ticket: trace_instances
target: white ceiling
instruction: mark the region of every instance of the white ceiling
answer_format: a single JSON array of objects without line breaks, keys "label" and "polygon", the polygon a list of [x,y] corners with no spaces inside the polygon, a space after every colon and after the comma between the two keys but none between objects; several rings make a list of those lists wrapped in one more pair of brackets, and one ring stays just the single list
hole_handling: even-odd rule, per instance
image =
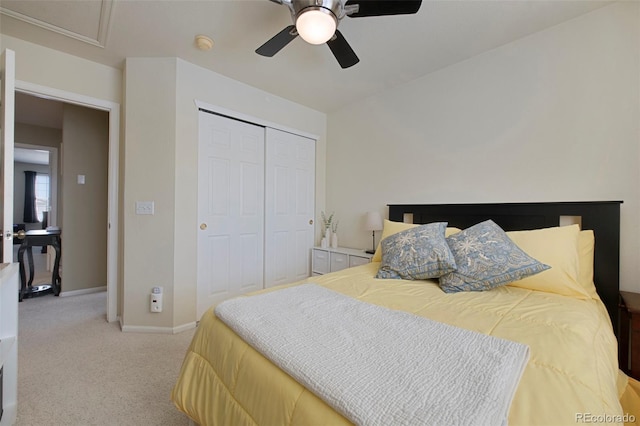
[{"label": "white ceiling", "polygon": [[[339,29],[360,58],[360,63],[345,70],[340,68],[326,45],[312,46],[298,38],[270,59],[254,54],[256,48],[292,22],[287,7],[264,0],[1,0],[0,32],[121,69],[126,57],[178,57],[250,85],[321,111],[329,112],[388,88],[403,84],[434,71],[607,5],[612,0],[511,0],[424,0],[420,11],[415,15],[357,18],[345,18],[340,22]],[[195,46],[194,36],[204,34],[215,40],[214,49],[200,52]]]}]

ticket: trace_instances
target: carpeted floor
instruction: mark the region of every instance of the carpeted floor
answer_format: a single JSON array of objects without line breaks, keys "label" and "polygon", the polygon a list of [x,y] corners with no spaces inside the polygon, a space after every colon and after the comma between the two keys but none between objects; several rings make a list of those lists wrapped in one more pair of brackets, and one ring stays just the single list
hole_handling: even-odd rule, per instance
[{"label": "carpeted floor", "polygon": [[188,419],[175,409],[170,399],[170,394],[194,330],[174,335],[131,333],[122,333],[117,323],[106,323],[106,292],[64,298],[48,295],[27,299],[19,304],[18,426],[54,425],[188,425]]}]

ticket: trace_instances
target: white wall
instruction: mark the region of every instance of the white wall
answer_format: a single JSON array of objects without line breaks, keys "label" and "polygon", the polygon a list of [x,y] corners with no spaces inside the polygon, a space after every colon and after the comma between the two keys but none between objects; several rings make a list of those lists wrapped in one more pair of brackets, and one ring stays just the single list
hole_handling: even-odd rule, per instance
[{"label": "white wall", "polygon": [[617,3],[438,71],[399,88],[384,92],[330,114],[328,120],[327,173],[327,211],[335,211],[341,225],[340,240],[345,246],[371,247],[371,233],[362,229],[364,213],[370,209],[387,215],[386,203],[434,203],[623,200],[621,216],[621,289],[640,291],[639,271],[640,237],[639,169],[640,163],[640,7],[637,2]]}]

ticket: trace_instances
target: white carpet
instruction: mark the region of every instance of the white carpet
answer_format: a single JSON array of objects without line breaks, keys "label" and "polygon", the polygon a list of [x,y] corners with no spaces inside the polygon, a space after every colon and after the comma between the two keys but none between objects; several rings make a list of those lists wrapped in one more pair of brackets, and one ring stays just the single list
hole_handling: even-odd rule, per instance
[{"label": "white carpet", "polygon": [[61,298],[48,295],[27,299],[19,304],[18,426],[53,425],[188,425],[188,419],[176,410],[170,400],[170,394],[188,346],[193,335],[193,330],[174,335],[129,333],[122,333],[118,325],[106,322],[106,292]]}]

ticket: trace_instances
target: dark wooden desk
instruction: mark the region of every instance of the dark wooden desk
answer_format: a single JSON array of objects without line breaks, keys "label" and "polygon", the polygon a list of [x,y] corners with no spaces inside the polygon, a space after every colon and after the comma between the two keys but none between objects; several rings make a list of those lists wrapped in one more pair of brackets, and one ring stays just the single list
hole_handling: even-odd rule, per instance
[{"label": "dark wooden desk", "polygon": [[[54,230],[34,230],[26,232],[25,236],[18,251],[18,259],[20,266],[20,274],[21,286],[19,296],[21,302],[32,286],[34,275],[34,269],[32,249],[33,246],[52,246],[56,252],[53,271],[52,273],[51,288],[55,296],[60,295],[61,283],[61,278],[59,274],[59,268],[61,252],[61,231],[58,229]],[[28,282],[27,283],[24,260],[24,252],[27,252],[30,273]]]}]

